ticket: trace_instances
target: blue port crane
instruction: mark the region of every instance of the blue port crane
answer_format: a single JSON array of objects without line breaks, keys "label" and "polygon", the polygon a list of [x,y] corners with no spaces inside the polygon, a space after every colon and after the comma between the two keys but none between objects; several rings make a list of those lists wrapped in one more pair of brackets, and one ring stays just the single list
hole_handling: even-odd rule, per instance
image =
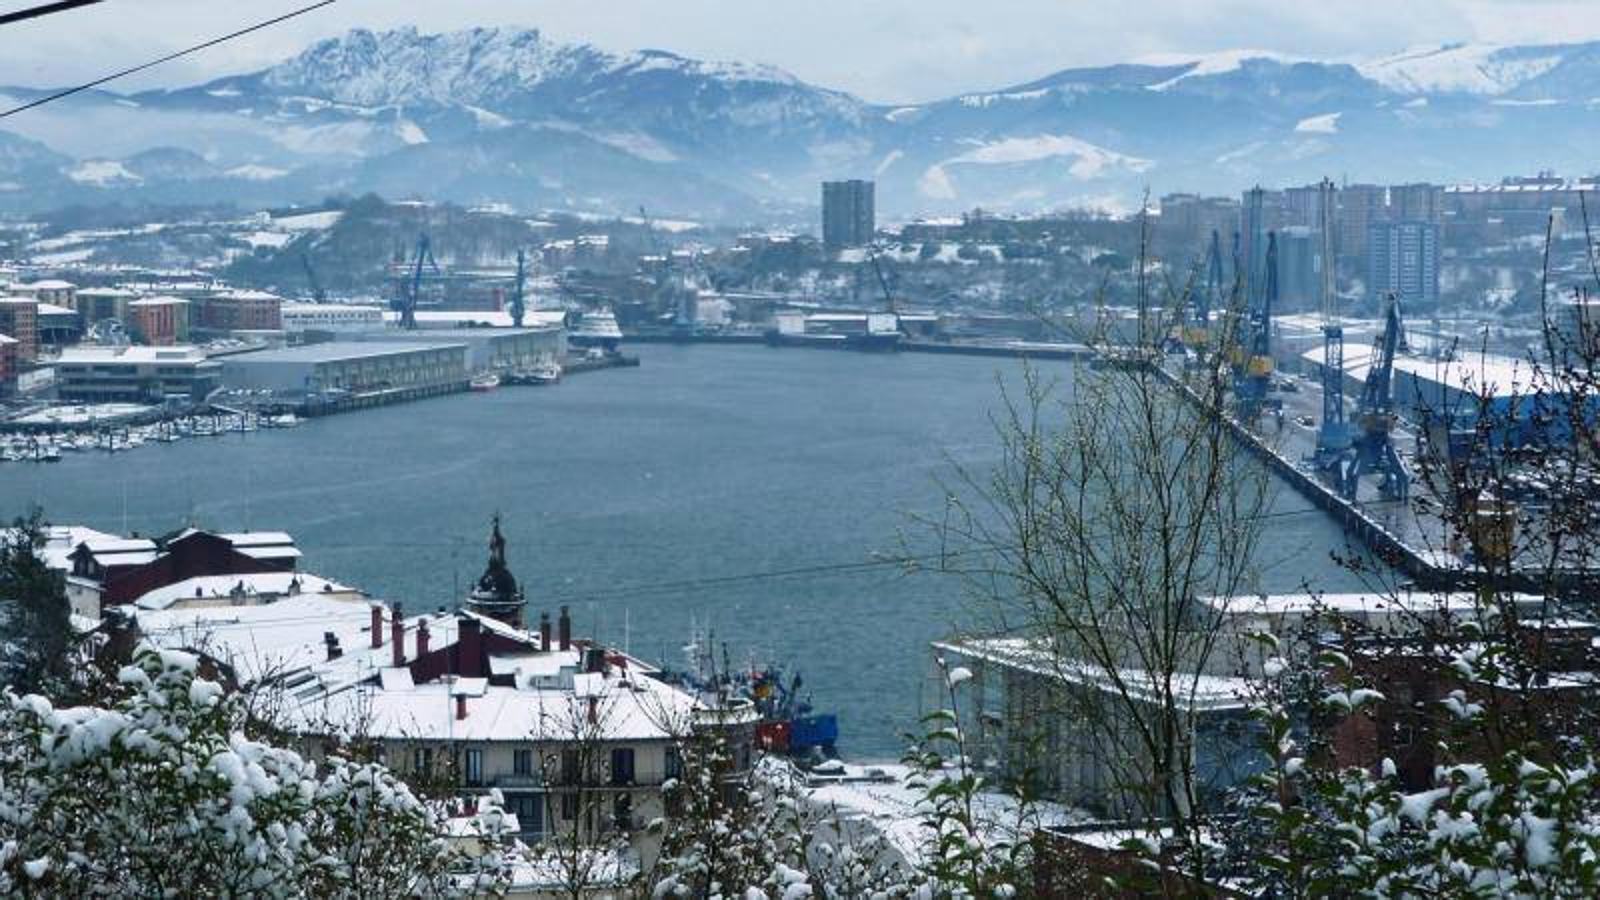
[{"label": "blue port crane", "polygon": [[510,306],[510,311],[513,327],[522,328],[526,310],[525,300],[526,266],[525,252],[519,248],[517,255],[517,266],[513,297]]},{"label": "blue port crane", "polygon": [[419,301],[425,266],[439,277],[442,273],[432,253],[430,239],[426,233],[420,233],[416,247],[414,260],[408,267],[411,271],[409,279],[401,282],[393,307],[401,314],[400,325],[403,329],[414,330],[417,326],[415,316],[415,311]]},{"label": "blue port crane", "polygon": [[1240,376],[1235,384],[1235,399],[1238,418],[1245,423],[1253,423],[1265,408],[1271,405],[1266,397],[1274,369],[1271,345],[1271,315],[1279,293],[1276,231],[1267,233],[1267,246],[1265,260],[1265,284],[1258,303],[1252,305],[1248,313],[1245,345],[1241,354]]},{"label": "blue port crane", "polygon": [[1380,493],[1386,499],[1405,499],[1409,494],[1411,475],[1395,445],[1392,433],[1397,420],[1393,395],[1393,373],[1396,354],[1406,346],[1398,299],[1392,293],[1387,298],[1383,330],[1376,342],[1374,359],[1366,377],[1358,407],[1357,427],[1350,464],[1344,467],[1339,487],[1346,499],[1355,499],[1360,477],[1373,472],[1381,476]]},{"label": "blue port crane", "polygon": [[1348,463],[1353,441],[1350,424],[1346,417],[1343,383],[1344,340],[1338,298],[1335,285],[1334,258],[1332,251],[1332,223],[1333,185],[1325,178],[1320,187],[1321,235],[1321,282],[1323,349],[1323,363],[1321,377],[1322,399],[1322,414],[1313,461],[1319,471],[1334,474],[1336,481]]}]

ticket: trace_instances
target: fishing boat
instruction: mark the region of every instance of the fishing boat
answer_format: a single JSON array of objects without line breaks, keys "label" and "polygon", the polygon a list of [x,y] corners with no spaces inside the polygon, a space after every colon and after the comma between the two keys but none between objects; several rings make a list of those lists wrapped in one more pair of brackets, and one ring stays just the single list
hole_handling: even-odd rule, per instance
[{"label": "fishing boat", "polygon": [[753,704],[761,716],[756,728],[757,745],[764,751],[796,758],[805,766],[836,758],[839,731],[836,713],[815,711],[809,695],[802,695],[803,680],[799,672],[788,676],[779,666],[752,661],[741,667],[731,666],[724,646],[720,668],[712,648],[715,642],[714,634],[702,635],[692,627],[690,640],[683,648],[689,667],[682,671],[664,670],[661,677],[698,695],[712,708],[728,708],[735,705]]},{"label": "fishing boat", "polygon": [[470,389],[475,392],[486,392],[495,390],[500,386],[501,380],[498,375],[491,373],[487,373],[474,376],[469,383]]}]

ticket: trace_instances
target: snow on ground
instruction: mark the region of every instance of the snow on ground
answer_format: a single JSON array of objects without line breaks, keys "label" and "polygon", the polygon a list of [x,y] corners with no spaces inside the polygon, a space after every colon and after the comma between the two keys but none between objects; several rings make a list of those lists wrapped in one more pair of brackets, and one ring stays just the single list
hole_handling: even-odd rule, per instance
[{"label": "snow on ground", "polygon": [[480,107],[463,103],[462,107],[473,115],[479,127],[490,130],[501,129],[509,126],[513,123],[509,118]]},{"label": "snow on ground", "polygon": [[289,174],[288,170],[253,164],[246,164],[228,170],[225,174],[231,177],[254,181],[264,181],[277,179]]},{"label": "snow on ground", "polygon": [[[901,764],[865,765],[844,765],[844,777],[832,780],[814,778],[801,790],[805,801],[815,812],[838,815],[843,831],[860,836],[859,828],[882,836],[905,860],[920,861],[924,848],[928,847],[930,835],[921,819],[923,791],[908,784],[911,769]],[[981,793],[974,800],[980,831],[997,836],[1013,833],[1018,828],[1016,799],[997,793]],[[1024,829],[1089,820],[1088,814],[1058,804],[1041,802],[1034,811],[1035,820],[1023,824]],[[790,777],[790,763],[769,757],[761,762],[763,775],[776,779]]]},{"label": "snow on ground", "polygon": [[1299,121],[1293,130],[1298,133],[1331,134],[1338,132],[1338,122],[1342,113],[1335,112],[1306,118]]},{"label": "snow on ground", "polygon": [[89,259],[94,254],[94,248],[85,247],[76,249],[65,250],[41,254],[33,254],[30,261],[38,265],[58,265],[81,262]]},{"label": "snow on ground", "polygon": [[1056,158],[1068,160],[1067,172],[1074,177],[1083,180],[1096,178],[1118,169],[1136,173],[1145,171],[1152,165],[1149,160],[1122,154],[1093,144],[1070,135],[1037,135],[1029,137],[1012,137],[986,143],[980,143],[972,149],[928,168],[919,179],[918,189],[925,196],[942,199],[953,199],[956,195],[956,188],[947,167],[958,165],[1002,165],[1026,163]]},{"label": "snow on ground", "polygon": [[1234,49],[1201,56],[1166,54],[1156,54],[1139,57],[1135,61],[1142,64],[1162,66],[1193,64],[1193,68],[1167,81],[1152,85],[1148,89],[1156,91],[1164,91],[1189,78],[1228,73],[1240,69],[1246,61],[1260,59],[1282,62],[1294,61],[1271,51],[1247,49]]},{"label": "snow on ground", "polygon": [[1357,69],[1364,76],[1400,93],[1464,93],[1486,95],[1499,95],[1509,92],[1524,82],[1548,71],[1563,61],[1559,54],[1533,56],[1493,45],[1477,44],[1455,44],[1412,49],[1393,56],[1358,65]]},{"label": "snow on ground", "polygon": [[408,145],[416,145],[428,143],[429,138],[425,131],[415,123],[407,119],[402,119],[396,125],[396,131],[399,138]]},{"label": "snow on ground", "polygon": [[240,235],[240,239],[249,244],[252,248],[261,247],[269,247],[275,249],[281,248],[289,243],[294,239],[295,235],[289,232],[267,231],[255,231]]},{"label": "snow on ground", "polygon": [[81,184],[89,184],[102,187],[119,182],[140,183],[143,179],[126,168],[121,162],[113,160],[87,160],[66,171],[67,177]]},{"label": "snow on ground", "polygon": [[895,108],[884,115],[886,120],[893,122],[898,122],[913,116],[919,112],[921,108],[913,106]]},{"label": "snow on ground", "polygon": [[275,227],[291,231],[324,229],[329,228],[339,221],[343,214],[343,210],[330,210],[320,212],[300,214],[276,218],[272,221]]}]

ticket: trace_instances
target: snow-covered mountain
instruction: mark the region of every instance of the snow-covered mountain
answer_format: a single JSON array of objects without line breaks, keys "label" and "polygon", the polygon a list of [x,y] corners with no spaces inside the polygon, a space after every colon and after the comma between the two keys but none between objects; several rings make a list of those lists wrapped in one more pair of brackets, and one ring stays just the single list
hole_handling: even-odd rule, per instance
[{"label": "snow-covered mountain", "polygon": [[[132,94],[88,93],[7,121],[23,138],[0,136],[0,183],[26,168],[29,190],[0,191],[0,205],[38,207],[110,196],[179,201],[236,196],[241,203],[315,199],[330,193],[367,191],[604,212],[647,206],[665,212],[748,221],[814,204],[823,177],[873,177],[879,182],[879,207],[890,214],[970,208],[1038,208],[1078,202],[1131,206],[1143,189],[1233,191],[1250,183],[1308,182],[1327,174],[1374,180],[1476,180],[1540,168],[1588,173],[1593,155],[1580,137],[1600,113],[1600,43],[1533,47],[1452,46],[1418,49],[1364,63],[1294,59],[1262,51],[1239,51],[1061,71],[1023,85],[911,106],[886,106],[806,83],[772,66],[698,61],[655,49],[621,54],[551,40],[536,30],[477,29],[437,35],[404,29],[378,33],[359,30],[320,43],[269,69],[179,89]],[[0,92],[21,100],[32,92],[14,87]]]}]

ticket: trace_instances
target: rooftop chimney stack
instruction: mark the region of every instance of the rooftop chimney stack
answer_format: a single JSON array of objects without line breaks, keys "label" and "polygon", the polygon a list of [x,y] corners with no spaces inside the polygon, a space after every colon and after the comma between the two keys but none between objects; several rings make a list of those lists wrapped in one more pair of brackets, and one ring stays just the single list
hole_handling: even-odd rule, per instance
[{"label": "rooftop chimney stack", "polygon": [[381,647],[383,642],[382,630],[383,626],[383,606],[374,602],[371,606],[371,623],[370,627],[371,639],[371,647],[375,649]]},{"label": "rooftop chimney stack", "polygon": [[392,632],[393,664],[396,667],[404,666],[406,662],[404,647],[404,624],[401,605],[397,601],[392,608],[392,617],[391,628]]},{"label": "rooftop chimney stack", "polygon": [[419,622],[417,630],[417,658],[420,659],[428,654],[430,635],[427,618],[423,617]]},{"label": "rooftop chimney stack", "polygon": [[558,625],[559,649],[563,651],[571,650],[571,621],[568,606],[561,606]]},{"label": "rooftop chimney stack", "polygon": [[337,635],[333,632],[325,632],[324,637],[327,653],[327,661],[337,660],[342,654],[342,650]]},{"label": "rooftop chimney stack", "polygon": [[466,718],[468,714],[467,705],[467,696],[464,694],[457,694],[455,698],[456,700],[456,720],[462,720]]},{"label": "rooftop chimney stack", "polygon": [[588,721],[591,725],[598,724],[598,698],[594,696],[589,696],[587,704],[587,711]]},{"label": "rooftop chimney stack", "polygon": [[541,613],[539,629],[540,641],[540,649],[545,652],[551,651],[551,623],[549,613],[546,611]]}]

